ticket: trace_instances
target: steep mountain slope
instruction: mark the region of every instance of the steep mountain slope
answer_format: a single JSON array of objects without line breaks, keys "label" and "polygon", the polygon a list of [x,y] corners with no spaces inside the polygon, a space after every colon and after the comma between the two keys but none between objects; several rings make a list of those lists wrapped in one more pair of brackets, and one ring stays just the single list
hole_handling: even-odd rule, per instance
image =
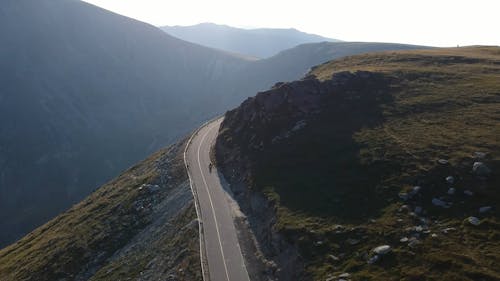
[{"label": "steep mountain slope", "polygon": [[[242,103],[240,107],[228,112],[221,127],[216,147],[217,161],[248,218],[250,225],[267,258],[276,262],[279,268],[295,268],[294,276],[299,280],[336,280],[340,278],[356,280],[500,280],[500,272],[496,266],[500,261],[500,219],[498,209],[500,176],[500,123],[500,47],[470,47],[464,48],[376,53],[344,58],[315,67],[304,80],[281,84]],[[297,250],[298,257],[283,257],[284,248]]]},{"label": "steep mountain slope", "polygon": [[221,91],[222,80],[246,63],[241,58],[179,40],[166,34],[155,27],[123,17],[75,0],[64,1],[60,0],[7,0],[0,6],[0,32],[2,39],[0,46],[0,190],[0,246],[13,240],[79,200],[104,181],[161,146],[171,142],[214,113],[217,108],[203,108],[205,97]]},{"label": "steep mountain slope", "polygon": [[0,6],[0,31],[3,37],[0,46],[0,185],[0,247],[10,243],[80,200],[92,190],[124,169],[163,145],[170,143],[199,124],[205,119],[239,104],[243,99],[269,87],[277,81],[293,80],[302,76],[311,66],[339,56],[371,51],[417,48],[409,45],[360,43],[344,44],[324,43],[302,45],[265,60],[249,61],[237,56],[186,42],[170,36],[152,26],[111,13],[80,1],[44,0],[7,0]]},{"label": "steep mountain slope", "polygon": [[184,40],[202,45],[258,58],[267,58],[277,54],[282,51],[296,46],[300,44],[327,41],[339,41],[339,40],[327,38],[320,36],[306,33],[293,29],[273,29],[269,28],[249,29],[244,29],[210,23],[203,23],[191,26],[165,26],[160,28],[171,35]]},{"label": "steep mountain slope", "polygon": [[2,281],[19,280],[185,280],[201,280],[198,237],[198,225],[183,159],[185,140],[160,151],[126,171],[121,175],[103,186],[77,205],[32,232],[24,238],[0,251],[0,276]]},{"label": "steep mountain slope", "polygon": [[282,52],[277,55],[267,59],[255,61],[244,66],[229,79],[225,87],[225,91],[214,95],[219,100],[224,100],[235,106],[248,97],[255,95],[255,93],[268,89],[276,83],[280,81],[292,81],[304,76],[313,66],[341,57],[371,52],[393,50],[425,49],[429,47],[403,44],[381,43],[355,42],[324,42],[320,43],[304,44]]}]

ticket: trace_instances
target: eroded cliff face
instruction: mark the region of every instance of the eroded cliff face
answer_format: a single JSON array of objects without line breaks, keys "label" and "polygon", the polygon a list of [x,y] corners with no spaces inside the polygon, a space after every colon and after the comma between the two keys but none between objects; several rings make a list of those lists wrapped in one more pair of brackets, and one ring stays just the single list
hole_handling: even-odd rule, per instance
[{"label": "eroded cliff face", "polygon": [[[277,83],[271,90],[259,93],[254,97],[247,99],[237,108],[226,113],[225,119],[221,126],[218,142],[234,150],[236,148],[241,149],[244,154],[250,156],[258,151],[263,151],[272,145],[277,144],[303,128],[314,118],[334,108],[338,113],[349,113],[363,110],[370,117],[380,109],[373,106],[385,99],[390,99],[386,91],[388,78],[380,74],[364,71],[352,72],[342,72],[334,74],[331,79],[324,81],[319,81],[312,75],[308,76],[301,80],[288,83]],[[356,119],[358,116],[349,116],[350,119]],[[365,120],[369,126],[370,120]]]},{"label": "eroded cliff face", "polygon": [[[277,225],[277,206],[275,201],[266,195],[265,190],[257,190],[254,173],[259,158],[277,146],[286,146],[288,139],[321,116],[335,103],[341,108],[347,103],[351,104],[361,97],[355,93],[363,92],[367,89],[373,89],[371,96],[359,101],[358,108],[353,110],[359,110],[378,99],[384,98],[383,88],[387,79],[381,75],[368,72],[344,72],[335,74],[329,81],[319,81],[313,76],[308,76],[301,80],[289,83],[278,83],[269,91],[258,93],[255,97],[247,99],[237,108],[227,113],[221,126],[215,148],[217,163],[228,182],[232,191],[242,210],[248,218],[249,225],[265,258],[265,265],[269,278],[279,280],[306,280],[310,278],[304,274],[305,263],[299,252],[298,243],[281,232]],[[336,113],[340,116],[351,109],[345,108]]]}]

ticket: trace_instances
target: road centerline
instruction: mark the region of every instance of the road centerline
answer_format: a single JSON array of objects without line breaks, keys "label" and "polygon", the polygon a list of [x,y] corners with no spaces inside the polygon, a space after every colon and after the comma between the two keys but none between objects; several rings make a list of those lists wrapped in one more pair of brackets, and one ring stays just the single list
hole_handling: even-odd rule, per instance
[{"label": "road centerline", "polygon": [[198,164],[201,174],[202,179],[204,183],[206,191],[207,191],[210,204],[212,213],[214,219],[219,245],[221,251],[221,255],[224,266],[225,271],[227,280],[230,281],[227,266],[225,259],[224,252],[222,245],[217,217],[216,217],[212,199],[206,180],[201,164],[200,156],[201,146],[203,143],[206,137],[211,131],[215,127],[210,127],[207,131],[203,136],[199,144],[197,154],[198,160]]}]

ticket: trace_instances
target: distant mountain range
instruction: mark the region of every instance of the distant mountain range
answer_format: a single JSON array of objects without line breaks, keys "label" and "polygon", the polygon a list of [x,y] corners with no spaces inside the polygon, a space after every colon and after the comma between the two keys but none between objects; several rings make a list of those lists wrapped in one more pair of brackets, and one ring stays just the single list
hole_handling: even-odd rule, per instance
[{"label": "distant mountain range", "polygon": [[332,42],[337,42],[341,40],[328,38],[313,34],[302,32],[296,29],[277,29],[269,28],[247,29],[238,28],[225,25],[221,25],[210,23],[202,23],[191,26],[163,26],[161,29],[173,36],[191,42],[210,47],[258,58],[267,58],[277,54],[282,51],[305,43],[314,43],[327,41]]},{"label": "distant mountain range", "polygon": [[0,8],[0,32],[2,39],[0,46],[0,162],[0,246],[6,245],[82,199],[97,187],[148,154],[186,134],[206,119],[226,111],[248,97],[271,86],[276,82],[297,79],[303,75],[314,65],[342,56],[372,51],[420,48],[409,45],[368,43],[323,43],[300,45],[270,58],[256,61],[246,59],[242,56],[194,44],[169,36],[156,27],[115,14],[77,0],[6,0]]}]

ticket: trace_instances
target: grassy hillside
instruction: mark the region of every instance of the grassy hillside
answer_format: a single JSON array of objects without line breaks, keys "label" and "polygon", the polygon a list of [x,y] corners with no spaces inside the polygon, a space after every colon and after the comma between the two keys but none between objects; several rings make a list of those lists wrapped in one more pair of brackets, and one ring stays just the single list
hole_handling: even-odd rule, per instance
[{"label": "grassy hillside", "polygon": [[201,271],[199,259],[198,226],[187,179],[182,154],[185,142],[160,151],[147,159],[126,171],[120,176],[99,188],[83,201],[32,232],[17,242],[0,251],[0,276],[2,281],[21,280],[155,280],[169,276],[178,280],[201,280]]},{"label": "grassy hillside", "polygon": [[424,46],[410,45],[406,44],[384,43],[360,42],[324,42],[320,43],[315,43],[303,44],[281,52],[275,56],[265,59],[254,61],[244,66],[241,70],[230,77],[223,91],[211,97],[206,101],[205,106],[212,106],[213,103],[220,103],[219,100],[226,100],[231,107],[239,105],[241,101],[253,95],[257,92],[264,91],[268,89],[276,83],[280,81],[292,81],[300,78],[310,71],[311,67],[335,59],[343,57],[372,52],[406,50],[428,48]]},{"label": "grassy hillside", "polygon": [[[81,200],[93,190],[129,166],[187,133],[203,121],[239,104],[243,99],[281,80],[292,80],[300,77],[313,65],[325,62],[335,57],[331,50],[343,49],[342,55],[358,53],[369,49],[332,45],[324,47],[305,46],[283,56],[257,62],[251,61],[240,56],[194,44],[172,37],[155,27],[102,9],[79,0],[4,0],[0,9],[0,32],[2,39],[0,46],[0,188],[0,248],[8,245]],[[383,45],[387,49],[400,49],[400,44]],[[289,63],[294,61],[296,68],[289,67]]]},{"label": "grassy hillside", "polygon": [[[217,141],[224,150],[219,158],[220,165],[231,165],[244,160],[250,169],[248,184],[252,190],[265,194],[275,207],[277,215],[276,230],[285,235],[287,240],[298,248],[306,264],[304,279],[321,280],[336,280],[341,273],[349,273],[352,280],[500,280],[500,272],[496,265],[500,263],[500,215],[497,205],[500,199],[500,47],[470,47],[466,48],[387,52],[347,57],[315,67],[307,78],[301,81],[277,85],[272,89],[246,101],[238,108],[227,113]],[[373,248],[387,244],[393,249],[372,264]],[[474,162],[483,162],[491,172],[479,175],[472,170]],[[475,226],[468,221],[469,216],[478,217],[480,224]],[[450,208],[435,206],[433,199],[445,202]],[[478,208],[492,206],[490,210],[481,213]],[[446,181],[449,175],[454,178],[453,184]],[[417,192],[411,192],[416,185],[422,188]]]}]

